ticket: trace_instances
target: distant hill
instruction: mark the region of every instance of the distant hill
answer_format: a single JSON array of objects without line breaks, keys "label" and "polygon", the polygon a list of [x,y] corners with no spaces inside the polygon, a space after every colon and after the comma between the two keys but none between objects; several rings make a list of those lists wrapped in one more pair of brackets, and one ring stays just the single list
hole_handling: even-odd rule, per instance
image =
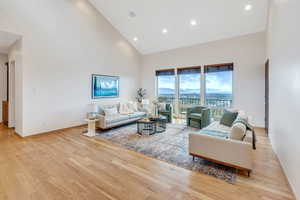
[{"label": "distant hill", "polygon": [[[160,88],[159,90],[159,94],[163,94],[167,95],[174,94],[175,92],[175,90],[170,88]],[[197,89],[181,89],[180,92],[182,94],[198,94],[201,92]],[[227,91],[220,90],[216,89],[208,89],[207,93],[220,94],[231,94],[231,92]]]},{"label": "distant hill", "polygon": [[170,88],[159,88],[159,94],[174,94],[175,92],[175,90]]}]

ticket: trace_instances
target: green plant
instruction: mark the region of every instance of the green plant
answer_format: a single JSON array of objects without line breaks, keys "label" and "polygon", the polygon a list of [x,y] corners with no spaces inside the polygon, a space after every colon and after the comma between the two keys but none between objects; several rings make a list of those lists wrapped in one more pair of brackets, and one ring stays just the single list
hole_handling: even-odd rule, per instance
[{"label": "green plant", "polygon": [[139,103],[142,103],[142,101],[146,95],[146,89],[140,88],[139,88],[137,92],[137,97],[136,98]]}]

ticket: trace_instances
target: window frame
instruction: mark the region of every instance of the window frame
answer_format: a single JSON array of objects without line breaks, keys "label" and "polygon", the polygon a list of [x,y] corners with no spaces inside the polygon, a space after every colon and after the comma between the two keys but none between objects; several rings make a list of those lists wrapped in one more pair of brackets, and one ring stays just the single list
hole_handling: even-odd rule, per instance
[{"label": "window frame", "polygon": [[200,68],[200,105],[205,105],[206,103],[206,78],[205,67],[217,67],[228,66],[232,66],[233,70],[232,71],[232,103],[230,107],[227,108],[233,108],[235,105],[235,94],[234,90],[235,76],[234,69],[235,67],[234,62],[230,62],[232,63],[211,64],[207,65],[201,65],[185,67],[164,68],[155,70],[155,90],[156,98],[160,97],[159,96],[158,79],[157,72],[162,71],[169,71],[174,70],[175,86],[175,101],[174,99],[175,108],[173,108],[177,111],[178,110],[180,94],[180,82],[179,77],[178,70],[185,69],[189,69]]},{"label": "window frame", "polygon": [[177,72],[176,68],[164,68],[166,69],[161,69],[155,70],[155,90],[156,96],[154,97],[159,98],[159,92],[158,77],[160,77],[156,74],[159,72],[168,71],[174,71],[174,76],[173,74],[175,81],[174,79],[175,87],[174,101],[174,105],[176,103],[177,99],[177,94],[178,96],[177,91]]},{"label": "window frame", "polygon": [[233,70],[232,68],[232,86],[231,84],[232,90],[232,102],[230,107],[227,108],[233,108],[235,104],[235,99],[234,84],[235,80],[234,76],[235,72],[234,74],[235,69],[234,71],[235,66],[233,62],[230,63],[226,63],[216,64],[205,65],[203,66],[204,80],[204,93],[203,97],[204,95],[203,105],[207,104],[206,103],[206,77],[205,68],[208,67],[217,67],[228,66],[232,66]]},{"label": "window frame", "polygon": [[202,70],[203,66],[199,65],[200,66],[194,66],[184,67],[180,67],[176,68],[176,73],[177,71],[176,75],[178,80],[178,97],[177,99],[178,103],[179,106],[180,102],[180,76],[181,74],[177,72],[179,71],[182,70],[196,69],[200,69],[200,102],[199,102],[201,106],[202,104],[203,95],[202,90],[202,81],[203,77]]}]

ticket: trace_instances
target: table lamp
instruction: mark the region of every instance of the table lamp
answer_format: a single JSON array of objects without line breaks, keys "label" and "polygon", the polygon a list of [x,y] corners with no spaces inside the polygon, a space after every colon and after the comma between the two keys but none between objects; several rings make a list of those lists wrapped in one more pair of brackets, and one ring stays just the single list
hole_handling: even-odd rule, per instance
[{"label": "table lamp", "polygon": [[92,103],[88,105],[88,109],[87,118],[92,120],[95,119],[96,119],[98,112],[98,105],[94,103]]},{"label": "table lamp", "polygon": [[142,99],[142,105],[149,105],[150,102],[149,99]]}]

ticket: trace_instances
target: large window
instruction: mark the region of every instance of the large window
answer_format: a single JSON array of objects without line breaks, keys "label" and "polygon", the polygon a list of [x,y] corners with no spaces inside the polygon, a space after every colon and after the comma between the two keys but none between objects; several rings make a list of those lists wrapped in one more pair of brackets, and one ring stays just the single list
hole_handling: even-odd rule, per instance
[{"label": "large window", "polygon": [[223,112],[224,108],[227,108],[232,106],[233,97],[232,86],[232,84],[233,64],[221,64],[223,65],[205,66],[205,104],[210,107],[212,108],[213,116],[220,116]]},{"label": "large window", "polygon": [[179,110],[181,114],[185,114],[186,108],[192,105],[195,105],[200,104],[201,100],[201,68],[199,67],[192,67],[188,68],[181,68],[177,70],[177,72],[179,79]]},{"label": "large window", "polygon": [[164,70],[156,71],[157,83],[157,95],[159,100],[164,102],[173,104],[175,99],[176,93],[175,73],[174,69],[170,69],[172,70]]},{"label": "large window", "polygon": [[186,108],[195,105],[200,105],[204,104],[211,108],[212,117],[217,118],[222,114],[225,108],[232,107],[233,99],[233,63],[229,63],[227,64],[222,64],[205,66],[204,68],[198,67],[193,67],[173,69],[163,70],[156,71],[157,83],[157,94],[159,101],[173,104],[175,113],[184,118]]}]

